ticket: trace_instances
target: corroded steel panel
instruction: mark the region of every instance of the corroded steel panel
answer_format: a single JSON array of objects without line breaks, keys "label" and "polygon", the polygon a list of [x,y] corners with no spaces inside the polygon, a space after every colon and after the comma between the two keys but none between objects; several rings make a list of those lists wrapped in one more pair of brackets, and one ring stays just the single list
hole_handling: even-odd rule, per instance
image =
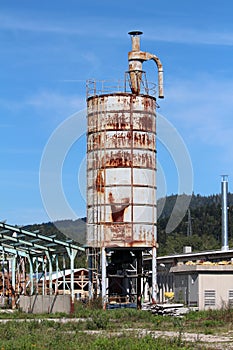
[{"label": "corroded steel panel", "polygon": [[87,165],[87,245],[93,247],[151,247],[155,245],[156,231],[156,172],[155,144],[156,124],[155,111],[156,103],[155,98],[148,96],[137,96],[125,93],[112,94],[89,97],[88,102]]},{"label": "corroded steel panel", "polygon": [[123,168],[119,168],[118,167],[117,172],[115,168],[110,168],[106,169],[105,174],[105,186],[107,187],[120,186],[118,185],[124,186],[131,185],[131,168],[125,168],[121,167]]},{"label": "corroded steel panel", "polygon": [[148,169],[134,168],[133,171],[133,175],[134,185],[145,185],[154,184],[155,188],[156,186],[155,181],[156,179],[154,169]]},{"label": "corroded steel panel", "polygon": [[144,186],[146,187],[140,186],[141,187],[136,186],[138,187],[133,187],[133,194],[134,202],[135,204],[144,205],[154,205],[155,189],[156,188]]},{"label": "corroded steel panel", "polygon": [[149,224],[153,222],[154,218],[154,211],[152,206],[147,205],[141,206],[143,205],[134,205],[134,209],[133,207],[134,213],[134,218],[135,222],[137,222]]}]

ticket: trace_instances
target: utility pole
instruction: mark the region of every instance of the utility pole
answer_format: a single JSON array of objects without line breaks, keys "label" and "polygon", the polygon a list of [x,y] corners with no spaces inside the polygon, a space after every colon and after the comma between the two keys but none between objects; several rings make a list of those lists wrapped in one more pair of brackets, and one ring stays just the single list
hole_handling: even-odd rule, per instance
[{"label": "utility pole", "polygon": [[187,236],[192,236],[192,225],[191,221],[192,217],[191,219],[191,213],[189,208],[188,210],[188,214],[187,229]]}]

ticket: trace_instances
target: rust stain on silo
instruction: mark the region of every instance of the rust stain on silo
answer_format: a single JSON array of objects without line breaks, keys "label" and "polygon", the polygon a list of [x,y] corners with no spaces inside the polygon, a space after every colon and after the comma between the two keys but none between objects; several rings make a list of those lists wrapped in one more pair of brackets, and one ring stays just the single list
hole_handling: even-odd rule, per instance
[{"label": "rust stain on silo", "polygon": [[96,191],[99,192],[104,193],[104,181],[103,177],[102,170],[99,170],[97,174],[96,181]]},{"label": "rust stain on silo", "polygon": [[115,222],[124,222],[124,214],[125,210],[129,205],[130,198],[122,198],[122,203],[116,203],[113,196],[111,192],[110,191],[108,198],[109,202],[111,206],[112,216],[112,221]]}]

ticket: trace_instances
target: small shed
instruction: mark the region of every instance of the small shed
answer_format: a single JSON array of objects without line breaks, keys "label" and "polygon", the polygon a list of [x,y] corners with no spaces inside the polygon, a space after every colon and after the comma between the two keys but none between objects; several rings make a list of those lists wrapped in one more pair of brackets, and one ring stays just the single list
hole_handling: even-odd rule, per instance
[{"label": "small shed", "polygon": [[[88,270],[85,268],[78,268],[73,270],[74,276],[74,293],[77,299],[84,299],[88,297],[88,283],[89,279],[88,274]],[[54,272],[52,275],[52,286],[54,291],[57,291],[58,294],[71,294],[71,269],[66,269],[62,271]],[[47,283],[48,285],[49,280],[49,276],[46,276]]]},{"label": "small shed", "polygon": [[200,310],[213,309],[217,309],[228,306],[233,306],[233,264],[218,264],[211,263],[207,264],[194,264],[186,265],[184,264],[171,267],[170,271],[173,275],[174,281],[174,298],[176,302],[182,302],[189,306],[197,306]]}]

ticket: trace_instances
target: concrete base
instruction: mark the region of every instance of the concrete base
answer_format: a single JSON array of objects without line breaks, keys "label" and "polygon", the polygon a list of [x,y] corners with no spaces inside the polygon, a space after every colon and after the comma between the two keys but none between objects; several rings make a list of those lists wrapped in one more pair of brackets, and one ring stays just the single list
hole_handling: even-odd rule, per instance
[{"label": "concrete base", "polygon": [[71,313],[71,296],[69,295],[39,295],[27,296],[21,295],[20,298],[19,306],[22,311],[28,313],[38,314],[43,313],[50,313],[63,312],[68,314]]}]

